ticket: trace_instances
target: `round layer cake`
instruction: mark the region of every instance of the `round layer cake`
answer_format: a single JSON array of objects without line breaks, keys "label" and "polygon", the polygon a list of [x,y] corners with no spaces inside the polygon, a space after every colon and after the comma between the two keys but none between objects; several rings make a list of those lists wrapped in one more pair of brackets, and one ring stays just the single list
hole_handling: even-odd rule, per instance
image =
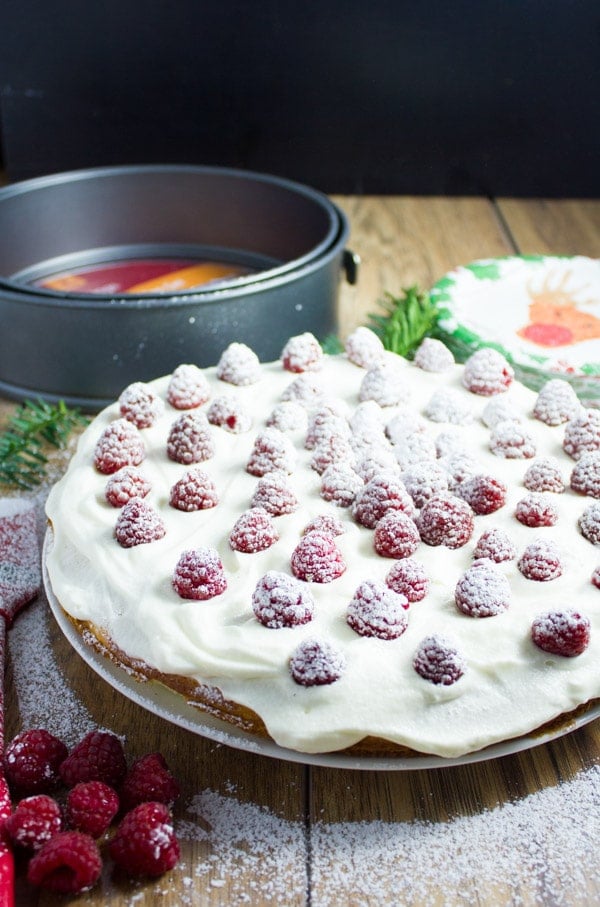
[{"label": "round layer cake", "polygon": [[439,341],[425,339],[412,363],[385,351],[374,333],[361,327],[348,338],[344,355],[326,356],[310,333],[291,338],[277,362],[262,364],[244,343],[229,345],[215,368],[201,370],[188,363],[154,382],[133,384],[84,431],[66,474],[52,490],[46,506],[53,540],[46,559],[53,593],[84,637],[136,674],[165,682],[201,707],[300,753],[345,750],[462,755],[527,733],[590,702],[600,694],[600,556],[600,414],[583,409],[568,383],[556,378],[536,394],[515,381],[509,363],[492,348],[477,352],[461,367]]}]

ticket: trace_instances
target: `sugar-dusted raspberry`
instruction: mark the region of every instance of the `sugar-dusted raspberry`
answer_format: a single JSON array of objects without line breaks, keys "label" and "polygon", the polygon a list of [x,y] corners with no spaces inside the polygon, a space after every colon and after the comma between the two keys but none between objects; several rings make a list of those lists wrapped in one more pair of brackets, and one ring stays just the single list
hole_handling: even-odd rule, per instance
[{"label": "sugar-dusted raspberry", "polygon": [[121,547],[129,548],[159,540],[164,537],[166,531],[164,522],[156,511],[141,498],[132,498],[120,511],[115,527],[114,534]]},{"label": "sugar-dusted raspberry", "polygon": [[455,589],[455,602],[459,610],[470,617],[483,618],[497,615],[508,609],[511,598],[510,583],[494,562],[484,558],[475,560],[459,579]]},{"label": "sugar-dusted raspberry", "polygon": [[308,588],[302,583],[287,574],[277,571],[269,571],[258,581],[252,596],[252,606],[254,614],[259,621],[265,626],[272,629],[288,628],[302,625],[312,620],[314,612],[314,600]]},{"label": "sugar-dusted raspberry", "polygon": [[12,792],[20,795],[47,792],[56,786],[59,780],[59,767],[68,754],[68,749],[61,740],[43,728],[34,728],[18,733],[7,746],[4,755],[4,773]]},{"label": "sugar-dusted raspberry", "polygon": [[447,486],[449,491],[456,492],[458,486],[468,479],[474,476],[480,472],[480,466],[476,458],[468,452],[457,450],[441,457],[438,461],[439,466],[445,470],[447,477]]},{"label": "sugar-dusted raspberry", "polygon": [[196,549],[185,550],[181,555],[173,573],[172,583],[175,590],[181,598],[201,601],[215,597],[223,593],[227,587],[227,582],[222,563],[217,551],[213,547],[203,546]]},{"label": "sugar-dusted raspberry", "polygon": [[600,588],[600,566],[597,566],[594,570],[591,577],[591,582],[596,588]]},{"label": "sugar-dusted raspberry", "polygon": [[423,416],[415,410],[407,408],[395,414],[385,425],[385,434],[392,444],[399,443],[408,436],[417,433],[422,433],[427,431],[427,422]]},{"label": "sugar-dusted raspberry", "polygon": [[338,680],[342,675],[346,666],[346,660],[343,654],[327,642],[316,639],[306,639],[296,647],[290,659],[289,667],[293,680],[300,685],[308,687],[313,686],[328,685]]},{"label": "sugar-dusted raspberry", "polygon": [[66,831],[59,833],[46,842],[32,858],[28,866],[27,877],[30,884],[61,894],[79,894],[90,889],[99,879],[102,868],[101,856],[97,845],[92,837],[77,831]]},{"label": "sugar-dusted raspberry", "polygon": [[347,608],[347,623],[358,635],[389,640],[397,638],[403,634],[408,625],[406,610],[409,605],[408,599],[403,595],[396,592],[383,582],[368,579],[362,582],[355,591],[354,595]]},{"label": "sugar-dusted raspberry", "polygon": [[4,826],[13,843],[28,850],[37,851],[47,841],[62,830],[62,815],[60,806],[55,799],[45,794],[37,794],[21,800],[17,805],[14,811],[6,818]]},{"label": "sugar-dusted raspberry", "polygon": [[450,686],[463,676],[466,669],[465,661],[451,641],[444,637],[432,635],[424,638],[419,645],[413,657],[413,666],[415,671],[424,679],[438,685]]},{"label": "sugar-dusted raspberry", "polygon": [[130,422],[122,417],[110,423],[103,431],[96,445],[94,452],[94,466],[100,472],[107,475],[113,474],[123,467],[129,465],[137,466],[142,462],[146,454],[145,445],[137,428]]},{"label": "sugar-dusted raspberry", "polygon": [[352,508],[353,517],[360,525],[373,529],[379,521],[388,511],[395,510],[403,511],[411,517],[415,515],[415,508],[412,500],[399,476],[390,472],[385,472],[376,476],[364,485],[363,489],[359,491]]},{"label": "sugar-dusted raspberry", "polygon": [[362,380],[359,390],[359,400],[363,402],[371,399],[383,407],[395,406],[406,403],[410,397],[410,388],[405,369],[400,366],[401,360],[392,358],[393,354],[388,354],[389,358],[385,358],[369,368]]},{"label": "sugar-dusted raspberry", "polygon": [[85,735],[82,739],[71,751],[60,767],[60,776],[67,787],[71,788],[80,782],[95,781],[100,781],[114,788],[118,788],[125,776],[127,768],[123,746],[119,738],[114,734],[108,731],[94,730]]},{"label": "sugar-dusted raspberry", "polygon": [[449,427],[440,432],[435,438],[436,457],[441,459],[456,454],[466,454],[469,452],[465,444],[465,433],[461,428],[455,427]]},{"label": "sugar-dusted raspberry", "polygon": [[426,573],[424,565],[413,557],[408,557],[398,561],[392,566],[385,579],[386,584],[397,593],[405,596],[410,603],[421,601],[426,596],[429,589],[429,579]]},{"label": "sugar-dusted raspberry", "polygon": [[533,437],[523,424],[512,421],[503,421],[496,424],[490,433],[489,448],[494,455],[508,459],[526,459],[533,458],[536,453],[536,445]]},{"label": "sugar-dusted raspberry", "polygon": [[572,419],[566,424],[563,441],[563,448],[568,455],[577,461],[585,452],[600,450],[600,410],[584,410],[582,414]]},{"label": "sugar-dusted raspberry", "polygon": [[212,401],[207,411],[207,418],[210,423],[234,434],[240,434],[249,431],[252,427],[252,416],[246,405],[236,397],[229,395],[221,395]]},{"label": "sugar-dusted raspberry", "polygon": [[342,535],[345,531],[344,527],[338,517],[332,514],[322,514],[311,520],[304,529],[302,534],[305,535],[310,532],[315,530],[326,533],[332,537]]},{"label": "sugar-dusted raspberry", "polygon": [[420,542],[419,532],[412,518],[402,511],[389,511],[376,524],[373,541],[375,550],[380,556],[394,558],[406,558],[415,552]]},{"label": "sugar-dusted raspberry", "polygon": [[321,531],[313,530],[302,537],[292,554],[291,561],[292,572],[299,579],[311,582],[322,583],[328,583],[336,579],[344,573],[346,566],[342,554],[331,536]]},{"label": "sugar-dusted raspberry", "polygon": [[299,502],[285,475],[281,473],[273,472],[265,475],[259,479],[251,501],[251,507],[260,507],[273,516],[278,516],[294,512],[299,507]]},{"label": "sugar-dusted raspberry", "polygon": [[552,500],[545,493],[531,492],[517,502],[515,509],[515,517],[524,525],[535,528],[546,526],[552,526],[556,524],[559,516],[558,511]]},{"label": "sugar-dusted raspberry", "polygon": [[170,807],[176,802],[180,795],[180,785],[172,773],[163,755],[159,752],[152,752],[142,756],[135,761],[129,770],[120,791],[120,797],[123,810],[128,811],[144,802],[158,802]]},{"label": "sugar-dusted raspberry", "polygon": [[379,362],[384,356],[385,350],[381,339],[371,330],[364,326],[359,326],[348,336],[345,342],[345,351],[349,360],[361,368],[368,369]]},{"label": "sugar-dusted raspberry", "polygon": [[485,558],[497,563],[515,559],[517,552],[514,543],[508,534],[504,530],[497,528],[492,528],[483,532],[477,541],[473,553],[474,559],[480,559]]},{"label": "sugar-dusted raspberry", "polygon": [[333,463],[324,470],[321,477],[321,497],[325,500],[341,507],[350,507],[358,494],[364,486],[363,480],[349,464],[342,461]]},{"label": "sugar-dusted raspberry", "polygon": [[246,468],[251,475],[261,477],[271,472],[278,471],[289,473],[293,472],[296,458],[294,446],[286,435],[274,428],[267,428],[256,436]]},{"label": "sugar-dusted raspberry", "polygon": [[545,539],[536,539],[526,547],[518,561],[517,565],[521,573],[528,579],[540,582],[546,582],[557,578],[561,575],[563,570],[560,550],[554,541]]},{"label": "sugar-dusted raspberry", "polygon": [[541,389],[534,404],[533,413],[535,418],[549,425],[554,426],[564,423],[578,416],[582,410],[582,406],[572,386],[564,379],[556,378],[548,381]]},{"label": "sugar-dusted raspberry", "polygon": [[436,457],[436,451],[434,439],[430,435],[419,432],[415,432],[402,439],[398,438],[393,445],[392,450],[397,463],[401,470],[407,470],[416,465],[425,461],[434,462]]},{"label": "sugar-dusted raspberry", "polygon": [[396,474],[400,479],[400,467],[391,448],[382,445],[372,448],[368,448],[357,457],[355,469],[356,473],[361,477],[364,483],[366,483],[376,476],[383,472],[391,472]]},{"label": "sugar-dusted raspberry", "polygon": [[456,487],[456,494],[466,501],[474,512],[479,515],[486,515],[494,512],[503,507],[506,501],[507,489],[506,485],[494,476],[483,474],[478,474],[465,480]]},{"label": "sugar-dusted raspberry", "polygon": [[353,436],[377,436],[383,432],[386,421],[386,412],[375,400],[368,400],[359,403],[349,417],[349,422]]},{"label": "sugar-dusted raspberry", "polygon": [[243,343],[233,342],[222,353],[216,368],[216,375],[221,380],[237,386],[247,386],[255,383],[261,378],[261,367],[258,357],[252,349]]},{"label": "sugar-dusted raspberry", "polygon": [[134,466],[125,466],[109,477],[105,489],[105,499],[114,507],[122,507],[134,497],[141,498],[145,497],[151,489],[151,482]]},{"label": "sugar-dusted raspberry", "polygon": [[151,427],[163,412],[164,404],[160,397],[146,384],[142,382],[134,382],[124,389],[118,399],[120,415],[132,423],[139,429]]},{"label": "sugar-dusted raspberry", "polygon": [[309,416],[305,441],[305,448],[311,450],[315,448],[320,444],[335,435],[349,440],[351,436],[350,427],[345,415],[325,403],[314,410]]},{"label": "sugar-dusted raspberry", "polygon": [[179,410],[190,409],[200,406],[207,402],[210,397],[210,385],[204,372],[197,365],[185,363],[178,366],[173,372],[170,378],[167,390],[167,401],[175,408]]},{"label": "sugar-dusted raspberry", "polygon": [[456,425],[467,425],[473,422],[473,414],[471,402],[466,395],[460,393],[457,389],[450,387],[441,387],[432,394],[423,411],[425,416],[431,421],[438,423],[448,423]]},{"label": "sugar-dusted raspberry", "polygon": [[468,542],[472,535],[474,527],[474,520],[473,511],[466,501],[449,493],[436,494],[426,502],[416,519],[416,523],[422,540],[428,545],[433,546],[443,545],[448,548],[453,549],[461,547]]},{"label": "sugar-dusted raspberry", "polygon": [[565,484],[558,461],[550,457],[536,459],[527,469],[524,475],[523,480],[524,485],[529,491],[536,492],[542,492],[563,493],[565,490]]},{"label": "sugar-dusted raspberry", "polygon": [[315,470],[318,474],[322,475],[328,467],[333,464],[342,462],[352,467],[355,465],[355,456],[352,444],[349,439],[339,434],[333,434],[321,442],[315,449],[310,461],[310,467]]},{"label": "sugar-dusted raspberry", "polygon": [[587,617],[572,608],[559,611],[550,611],[537,616],[532,623],[531,634],[534,644],[547,653],[567,657],[574,657],[581,654],[588,647],[590,639],[590,623]]},{"label": "sugar-dusted raspberry", "polygon": [[600,501],[595,501],[587,507],[581,515],[578,522],[579,528],[584,537],[593,544],[600,545]]},{"label": "sugar-dusted raspberry", "polygon": [[506,391],[510,386],[514,377],[514,370],[503,355],[493,348],[482,348],[471,355],[465,362],[462,379],[463,385],[474,394],[485,396],[492,396]]},{"label": "sugar-dusted raspberry", "polygon": [[229,543],[232,549],[244,553],[255,553],[269,548],[278,540],[279,536],[271,515],[263,507],[253,507],[240,515],[232,528],[229,538]]},{"label": "sugar-dusted raspberry", "polygon": [[596,498],[600,498],[600,450],[583,453],[577,461],[571,473],[570,480],[570,487],[575,491],[581,494]]},{"label": "sugar-dusted raspberry", "polygon": [[293,373],[300,373],[319,370],[322,366],[323,358],[323,351],[316,337],[310,332],[306,332],[289,338],[282,351],[281,356],[282,367],[286,370]]},{"label": "sugar-dusted raspberry", "polygon": [[169,503],[171,507],[184,512],[192,512],[211,508],[217,506],[219,498],[215,484],[208,474],[200,468],[193,468],[186,471],[182,477],[171,487],[169,494]]},{"label": "sugar-dusted raspberry", "polygon": [[402,480],[416,507],[421,508],[434,494],[448,491],[448,477],[446,471],[435,461],[426,461],[412,465],[402,473]]},{"label": "sugar-dusted raspberry", "polygon": [[291,400],[278,403],[271,412],[266,421],[267,426],[275,428],[283,432],[301,432],[306,430],[308,419],[307,410],[301,404]]},{"label": "sugar-dusted raspberry", "polygon": [[521,415],[513,402],[501,397],[497,397],[492,399],[488,402],[483,410],[481,417],[484,424],[491,429],[495,427],[500,422],[507,421],[522,422]]},{"label": "sugar-dusted raspberry", "polygon": [[324,397],[324,392],[322,386],[309,374],[301,374],[286,387],[281,396],[281,401],[284,402],[292,401],[297,403],[309,410],[318,405]]},{"label": "sugar-dusted raspberry", "polygon": [[174,830],[171,815],[167,806],[162,803],[150,801],[139,805],[129,811],[121,821],[108,847],[110,856],[116,865],[130,876],[145,876],[153,878],[159,877],[176,865],[180,856],[180,848]]},{"label": "sugar-dusted raspberry", "polygon": [[99,838],[107,831],[120,806],[119,796],[113,788],[101,781],[85,781],[77,784],[69,791],[66,802],[65,813],[68,824],[71,828],[89,835],[94,838]]},{"label": "sugar-dusted raspberry", "polygon": [[195,411],[184,413],[175,420],[170,429],[167,441],[167,454],[170,459],[178,463],[187,465],[208,460],[214,456],[215,450],[214,441],[206,415],[202,412]]},{"label": "sugar-dusted raspberry", "polygon": [[414,356],[414,365],[425,371],[435,373],[439,373],[447,371],[456,363],[453,354],[444,343],[437,339],[425,337],[417,349]]}]

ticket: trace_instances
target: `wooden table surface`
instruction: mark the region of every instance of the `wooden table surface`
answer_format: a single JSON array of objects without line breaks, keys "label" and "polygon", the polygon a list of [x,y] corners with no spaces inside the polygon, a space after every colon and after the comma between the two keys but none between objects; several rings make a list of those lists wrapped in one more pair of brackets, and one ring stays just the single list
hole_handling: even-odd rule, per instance
[{"label": "wooden table surface", "polygon": [[[596,867],[594,839],[600,840],[600,785],[594,768],[600,761],[600,722],[596,721],[555,742],[492,761],[442,769],[376,772],[304,766],[229,748],[176,727],[129,702],[102,681],[73,652],[39,602],[34,608],[26,634],[49,649],[38,655],[59,673],[55,695],[80,718],[124,736],[128,757],[160,749],[183,786],[175,817],[183,840],[181,865],[158,882],[130,882],[105,871],[99,887],[71,901],[36,892],[20,882],[18,904],[154,905],[325,905],[432,904],[587,904],[600,902],[600,875]],[[350,247],[363,259],[358,286],[341,288],[339,319],[341,337],[366,320],[383,291],[395,292],[416,283],[425,289],[451,268],[478,258],[519,253],[582,254],[600,258],[600,202],[467,198],[341,197],[336,199],[352,221]],[[11,663],[8,670],[7,739],[21,728],[23,668]],[[51,728],[58,702],[46,701],[25,707],[26,719]],[[42,691],[53,686],[32,671],[32,680]],[[15,404],[0,402],[0,421],[6,418]]]}]

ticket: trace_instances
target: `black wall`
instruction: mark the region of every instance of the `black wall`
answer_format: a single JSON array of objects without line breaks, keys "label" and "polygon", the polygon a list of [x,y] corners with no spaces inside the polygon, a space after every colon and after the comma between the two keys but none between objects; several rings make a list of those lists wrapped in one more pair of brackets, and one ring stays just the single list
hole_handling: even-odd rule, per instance
[{"label": "black wall", "polygon": [[320,3],[267,0],[122,0],[0,0],[0,126],[5,166],[12,180],[59,170],[116,163],[187,162],[248,168],[298,179],[329,192],[485,194],[577,196],[600,196],[600,78],[600,2],[589,0],[454,0],[414,3],[386,0],[324,0]]}]

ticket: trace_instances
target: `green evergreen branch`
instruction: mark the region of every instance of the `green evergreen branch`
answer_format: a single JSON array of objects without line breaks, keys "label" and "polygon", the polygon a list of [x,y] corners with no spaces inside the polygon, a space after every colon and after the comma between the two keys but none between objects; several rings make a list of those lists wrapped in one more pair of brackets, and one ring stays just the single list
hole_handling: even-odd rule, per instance
[{"label": "green evergreen branch", "polygon": [[378,303],[383,310],[383,314],[372,314],[368,317],[373,330],[381,339],[386,349],[411,359],[424,337],[434,335],[436,325],[441,313],[428,294],[419,290],[416,285],[402,290],[402,296],[396,297],[388,292]]}]

